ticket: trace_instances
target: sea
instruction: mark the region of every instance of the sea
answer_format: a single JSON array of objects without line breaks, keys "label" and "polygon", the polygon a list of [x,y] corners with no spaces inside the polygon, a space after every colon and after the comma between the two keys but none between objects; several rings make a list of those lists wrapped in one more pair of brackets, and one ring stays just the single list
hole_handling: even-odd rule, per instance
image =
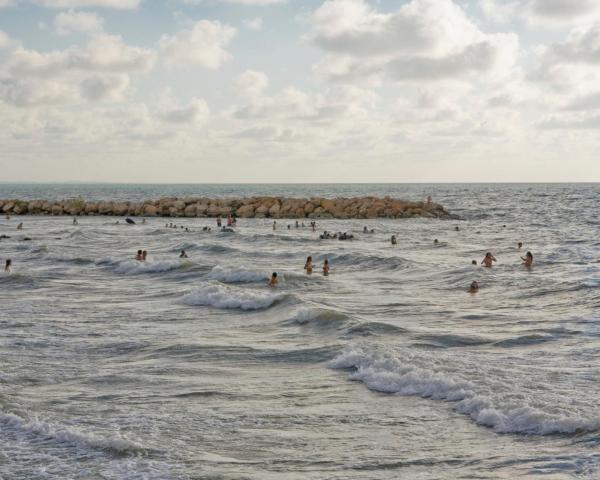
[{"label": "sea", "polygon": [[[46,216],[0,217],[0,263],[12,258],[12,274],[0,273],[0,480],[392,479],[599,479],[600,471],[600,184],[400,184],[220,185],[0,184],[0,198],[141,200],[161,197],[278,195],[291,197],[389,195],[416,201],[430,196],[462,219],[317,219],[317,232],[296,219],[271,219],[240,219],[234,232],[220,232],[211,218],[135,218],[135,226],[118,217],[90,217]],[[323,230],[353,234],[352,240],[319,239]],[[487,251],[498,259],[491,269],[479,264]],[[138,249],[149,251],[146,263],[133,259]],[[311,276],[303,269],[308,255],[316,266]],[[530,250],[534,265],[525,269],[521,259]],[[272,272],[278,272],[279,286],[266,286]],[[330,276],[322,275],[323,260],[330,261]],[[478,293],[467,293],[472,280],[479,283]]]}]

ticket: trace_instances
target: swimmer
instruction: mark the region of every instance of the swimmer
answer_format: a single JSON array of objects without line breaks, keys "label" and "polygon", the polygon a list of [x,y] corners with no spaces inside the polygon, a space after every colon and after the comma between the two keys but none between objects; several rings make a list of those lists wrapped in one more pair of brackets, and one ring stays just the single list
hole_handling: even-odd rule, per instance
[{"label": "swimmer", "polygon": [[12,261],[11,259],[7,259],[5,265],[4,271],[7,273],[11,273],[11,269]]},{"label": "swimmer", "polygon": [[217,226],[217,227],[221,227],[222,225],[221,217],[219,215],[216,220]]},{"label": "swimmer", "polygon": [[138,250],[136,255],[135,260],[139,261],[143,261],[143,254],[142,250]]},{"label": "swimmer", "polygon": [[272,287],[276,286],[278,283],[278,277],[277,272],[273,272],[269,282],[268,285]]},{"label": "swimmer", "polygon": [[295,228],[299,228],[299,223],[297,219],[295,222]]},{"label": "swimmer", "polygon": [[528,250],[525,257],[521,257],[521,259],[525,262],[522,264],[526,267],[531,267],[533,263],[533,256],[531,252],[529,251]]},{"label": "swimmer", "polygon": [[314,221],[312,222],[311,223],[312,231],[315,232],[316,230],[316,222]]},{"label": "swimmer", "polygon": [[433,197],[429,196],[427,198],[427,204],[430,205],[432,204],[432,198]]},{"label": "swimmer", "polygon": [[289,223],[287,226],[288,231],[289,230],[291,229],[291,225]]},{"label": "swimmer", "polygon": [[458,225],[456,226],[455,227],[455,231],[460,231],[460,229]]},{"label": "swimmer", "polygon": [[434,243],[435,245],[439,244],[439,242],[437,238],[435,240],[434,238]]},{"label": "swimmer", "polygon": [[304,268],[305,269],[307,274],[312,274],[313,268],[312,257],[308,255]]},{"label": "swimmer", "polygon": [[22,222],[18,224],[17,229],[18,230],[22,230],[23,228],[23,224]]},{"label": "swimmer", "polygon": [[395,235],[392,235],[390,241],[391,239],[391,245],[397,245],[397,240]]},{"label": "swimmer", "polygon": [[78,222],[76,217],[73,217],[73,225],[78,225]]},{"label": "swimmer", "polygon": [[476,260],[472,260],[471,264],[475,266],[477,266],[477,261]]},{"label": "swimmer", "polygon": [[276,221],[273,221],[272,228],[275,232],[276,229],[276,225],[277,227]]},{"label": "swimmer", "polygon": [[329,275],[330,267],[328,259],[325,259],[323,265],[323,274],[324,276],[328,276]]},{"label": "swimmer", "polygon": [[469,289],[469,293],[474,293],[478,292],[479,288],[477,281],[473,281],[470,286]]},{"label": "swimmer", "polygon": [[179,258],[188,258],[188,256],[186,252],[184,251],[186,250],[182,250],[179,256]]},{"label": "swimmer", "polygon": [[363,229],[363,233],[368,233],[368,231],[367,226],[364,226]]},{"label": "swimmer", "polygon": [[523,244],[522,242],[518,242],[517,246],[519,250],[520,249],[521,249],[523,245]]},{"label": "swimmer", "polygon": [[146,261],[147,257],[148,254],[146,250],[145,249],[142,253],[142,261]]},{"label": "swimmer", "polygon": [[481,263],[485,265],[485,267],[491,268],[493,264],[493,262],[495,262],[498,260],[489,252],[487,252],[484,258]]},{"label": "swimmer", "polygon": [[143,218],[142,220],[142,224],[146,224],[146,218]]}]

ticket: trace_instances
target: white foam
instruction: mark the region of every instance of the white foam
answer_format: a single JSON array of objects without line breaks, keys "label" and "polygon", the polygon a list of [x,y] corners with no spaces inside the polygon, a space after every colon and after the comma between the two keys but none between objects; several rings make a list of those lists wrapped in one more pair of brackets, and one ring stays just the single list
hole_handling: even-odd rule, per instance
[{"label": "white foam", "polygon": [[285,298],[285,294],[279,294],[267,291],[270,288],[265,285],[264,290],[254,290],[235,288],[217,283],[209,283],[195,289],[183,296],[182,302],[188,305],[203,305],[223,309],[232,309],[253,310],[264,309]]},{"label": "white foam", "polygon": [[[561,399],[551,395],[534,399],[526,392],[521,391],[507,379],[500,378],[492,381],[487,375],[471,380],[465,377],[478,369],[476,365],[462,364],[460,370],[455,365],[445,366],[449,359],[436,360],[421,358],[413,352],[399,353],[384,349],[368,349],[355,347],[348,349],[330,362],[330,366],[337,369],[354,368],[349,378],[362,382],[370,389],[382,392],[416,396],[438,400],[456,402],[454,408],[470,417],[478,424],[489,427],[500,433],[548,434],[571,433],[582,431],[594,431],[600,429],[600,417],[590,409],[578,409],[569,398]],[[435,353],[428,352],[429,357]]]},{"label": "white foam", "polygon": [[132,275],[148,273],[158,273],[173,270],[181,267],[186,263],[190,263],[180,260],[176,260],[140,261],[133,259],[128,259],[130,260],[121,261],[116,265],[115,272],[122,274],[130,274]]},{"label": "white foam", "polygon": [[270,273],[262,271],[248,269],[241,267],[228,267],[217,265],[211,271],[208,275],[208,279],[216,280],[227,283],[240,283],[263,282],[267,282],[270,277]]},{"label": "white foam", "polygon": [[313,323],[336,323],[343,324],[348,318],[345,314],[336,310],[314,307],[304,307],[299,309],[293,317],[288,321],[291,323],[296,323],[301,325]]},{"label": "white foam", "polygon": [[71,426],[54,425],[36,418],[26,419],[11,413],[0,412],[0,422],[6,429],[11,429],[18,435],[26,437],[39,437],[39,441],[46,441],[51,439],[57,442],[74,446],[79,448],[99,450],[115,451],[120,453],[131,452],[144,452],[143,446],[138,443],[123,437],[116,433],[111,434],[109,437],[103,437],[87,432],[81,431]]}]

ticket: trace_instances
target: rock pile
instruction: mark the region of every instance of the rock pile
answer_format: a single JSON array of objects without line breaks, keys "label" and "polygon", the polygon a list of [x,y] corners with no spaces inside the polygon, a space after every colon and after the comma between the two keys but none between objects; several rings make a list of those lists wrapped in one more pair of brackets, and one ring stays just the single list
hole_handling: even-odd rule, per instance
[{"label": "rock pile", "polygon": [[389,197],[317,198],[252,197],[246,198],[180,198],[170,197],[140,202],[88,201],[79,198],[57,201],[33,200],[0,200],[0,210],[3,214],[26,215],[63,215],[152,216],[175,217],[212,217],[232,215],[243,218],[337,218],[341,219],[358,218],[402,218],[419,217],[442,218],[456,218],[439,204],[432,202],[417,202],[405,201]]}]

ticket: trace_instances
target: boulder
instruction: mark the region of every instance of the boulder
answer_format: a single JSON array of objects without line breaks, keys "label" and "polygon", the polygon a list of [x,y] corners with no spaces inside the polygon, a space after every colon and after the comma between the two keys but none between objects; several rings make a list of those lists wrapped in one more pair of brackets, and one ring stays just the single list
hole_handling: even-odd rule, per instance
[{"label": "boulder", "polygon": [[158,208],[155,206],[151,204],[145,204],[143,210],[144,215],[149,216],[156,216],[158,212]]}]

